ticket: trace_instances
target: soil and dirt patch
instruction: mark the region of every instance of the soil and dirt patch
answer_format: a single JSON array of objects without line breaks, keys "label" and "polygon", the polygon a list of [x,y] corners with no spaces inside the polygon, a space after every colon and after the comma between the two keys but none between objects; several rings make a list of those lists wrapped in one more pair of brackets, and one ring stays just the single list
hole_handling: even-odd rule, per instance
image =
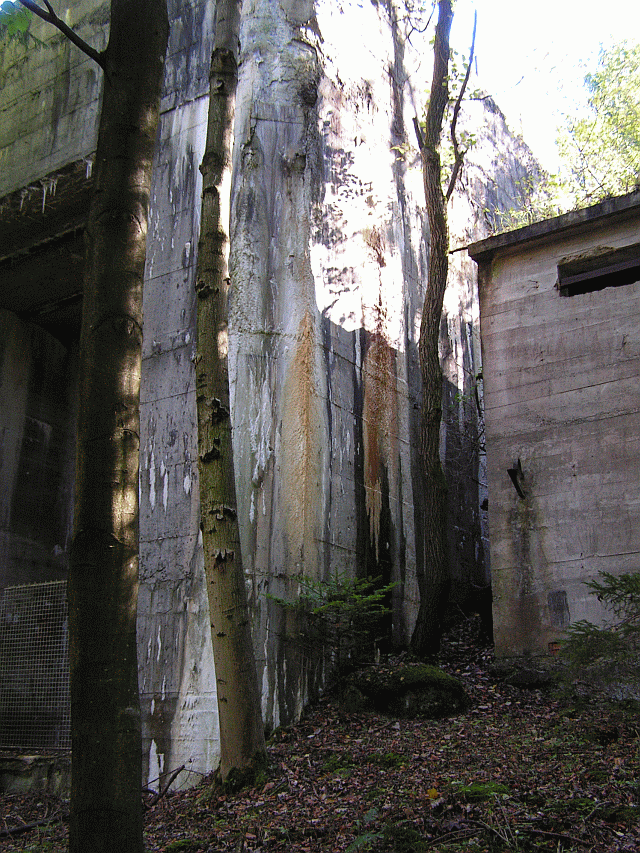
[{"label": "soil and dirt patch", "polygon": [[[522,689],[498,681],[491,672],[492,652],[474,647],[468,624],[449,637],[439,665],[463,684],[472,706],[454,716],[436,720],[393,718],[374,711],[346,712],[336,697],[328,697],[309,710],[298,725],[274,732],[269,745],[270,767],[257,786],[230,796],[205,779],[191,790],[166,795],[145,813],[145,836],[147,853],[290,853],[341,853],[358,850],[394,853],[528,851],[585,851],[608,853],[640,850],[640,744],[637,712],[611,706],[593,705],[574,706],[538,689]],[[64,804],[52,798],[0,797],[3,820],[0,829],[49,817],[57,821],[64,813]],[[38,827],[13,838],[0,838],[0,853],[17,850],[60,853],[66,849],[66,823],[62,821]]]}]

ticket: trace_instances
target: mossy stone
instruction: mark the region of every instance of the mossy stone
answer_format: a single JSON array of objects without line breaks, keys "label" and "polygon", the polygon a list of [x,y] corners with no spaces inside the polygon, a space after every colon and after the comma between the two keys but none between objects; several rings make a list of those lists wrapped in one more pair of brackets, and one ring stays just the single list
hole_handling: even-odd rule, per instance
[{"label": "mossy stone", "polygon": [[378,666],[359,671],[348,678],[343,691],[343,696],[348,710],[357,711],[370,708],[392,716],[406,718],[439,718],[459,713],[469,707],[470,702],[461,682],[434,666],[419,663],[394,666]]}]

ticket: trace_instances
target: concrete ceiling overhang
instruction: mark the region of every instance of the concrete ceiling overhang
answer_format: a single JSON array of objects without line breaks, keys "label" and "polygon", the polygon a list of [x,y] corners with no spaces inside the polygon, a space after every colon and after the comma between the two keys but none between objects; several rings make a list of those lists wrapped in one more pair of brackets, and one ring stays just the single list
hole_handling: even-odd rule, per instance
[{"label": "concrete ceiling overhang", "polygon": [[92,181],[89,160],[80,160],[69,164],[62,169],[12,193],[0,200],[0,307],[13,312],[23,319],[41,326],[67,344],[79,338],[84,254],[84,225],[89,205]]}]

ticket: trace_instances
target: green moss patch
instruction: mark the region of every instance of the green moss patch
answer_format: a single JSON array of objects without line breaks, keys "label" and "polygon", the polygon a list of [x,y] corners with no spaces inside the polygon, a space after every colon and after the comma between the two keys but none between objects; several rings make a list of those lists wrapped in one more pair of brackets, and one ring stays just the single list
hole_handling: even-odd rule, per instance
[{"label": "green moss patch", "polygon": [[456,793],[461,796],[468,802],[483,802],[491,799],[496,796],[500,796],[508,794],[509,790],[504,784],[492,782],[483,783],[481,782],[475,782],[459,787]]}]

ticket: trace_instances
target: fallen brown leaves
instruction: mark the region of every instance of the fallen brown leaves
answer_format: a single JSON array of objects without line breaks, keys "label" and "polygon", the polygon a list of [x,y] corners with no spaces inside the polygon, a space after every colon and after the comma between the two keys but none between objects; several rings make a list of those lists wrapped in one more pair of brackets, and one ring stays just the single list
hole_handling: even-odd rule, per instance
[{"label": "fallen brown leaves", "polygon": [[[270,770],[259,786],[228,796],[204,781],[199,787],[165,796],[146,813],[146,848],[149,853],[227,853],[270,853],[362,850],[404,853],[418,851],[590,851],[604,853],[640,850],[640,808],[639,743],[635,717],[618,709],[588,706],[579,710],[537,691],[522,691],[496,682],[489,673],[490,652],[472,647],[462,634],[448,643],[442,666],[462,680],[474,704],[466,714],[439,721],[399,721],[368,713],[346,715],[330,696],[308,711],[298,725],[276,732],[270,743]],[[66,849],[63,823],[33,834],[0,841],[0,852],[25,850],[58,852]],[[42,818],[35,805],[43,799],[3,797],[4,825],[19,819],[27,823]]]}]

